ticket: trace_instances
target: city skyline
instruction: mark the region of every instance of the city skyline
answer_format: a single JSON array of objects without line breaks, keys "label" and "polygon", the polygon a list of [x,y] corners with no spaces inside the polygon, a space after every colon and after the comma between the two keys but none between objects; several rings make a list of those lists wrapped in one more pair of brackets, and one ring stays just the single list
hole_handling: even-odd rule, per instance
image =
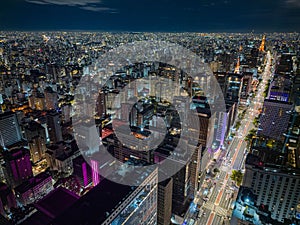
[{"label": "city skyline", "polygon": [[144,1],[122,0],[12,0],[3,3],[0,12],[0,223],[7,225],[99,225],[251,225],[300,225],[300,31],[299,0],[252,1],[222,0],[181,1],[177,0]]}]

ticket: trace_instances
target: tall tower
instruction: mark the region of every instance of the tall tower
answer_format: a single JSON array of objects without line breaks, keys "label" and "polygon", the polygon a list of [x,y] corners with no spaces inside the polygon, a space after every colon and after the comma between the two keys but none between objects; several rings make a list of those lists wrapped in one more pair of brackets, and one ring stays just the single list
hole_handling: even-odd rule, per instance
[{"label": "tall tower", "polygon": [[239,74],[240,72],[240,57],[238,57],[237,65],[236,66],[234,72],[235,73]]},{"label": "tall tower", "polygon": [[93,176],[91,167],[81,154],[80,156],[76,157],[78,158],[73,159],[73,174],[78,178],[80,183],[82,187],[86,188],[92,181]]},{"label": "tall tower", "polygon": [[264,52],[265,50],[265,35],[263,35],[262,41],[260,46],[259,49],[260,52]]},{"label": "tall tower", "polygon": [[55,111],[49,111],[47,114],[47,123],[50,140],[52,143],[56,143],[61,141],[63,140],[62,135],[61,125],[60,122],[60,118],[59,114]]}]

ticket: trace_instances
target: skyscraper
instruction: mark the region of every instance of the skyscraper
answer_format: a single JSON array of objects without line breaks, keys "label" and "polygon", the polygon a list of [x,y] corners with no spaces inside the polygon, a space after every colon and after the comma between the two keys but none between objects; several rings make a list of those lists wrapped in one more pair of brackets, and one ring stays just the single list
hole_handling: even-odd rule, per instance
[{"label": "skyscraper", "polygon": [[6,214],[5,209],[9,210],[13,207],[16,208],[17,204],[14,193],[8,185],[4,183],[0,183],[0,213],[1,215],[5,215]]},{"label": "skyscraper", "polygon": [[80,156],[79,156],[73,160],[73,173],[78,179],[82,187],[87,187],[92,181],[92,170],[90,166],[83,157],[81,154]]},{"label": "skyscraper", "polygon": [[263,111],[261,116],[260,119],[260,123],[258,131],[258,135],[261,135],[266,136],[272,138],[276,140],[282,140],[283,138],[283,133],[286,132],[288,127],[291,113],[292,108],[293,110],[293,106],[291,103],[278,101],[277,100],[273,100],[265,99],[264,103],[262,111]]},{"label": "skyscraper", "polygon": [[57,93],[53,91],[51,87],[47,87],[45,91],[44,90],[45,101],[45,105],[47,110],[53,110],[57,108],[58,104],[58,97]]},{"label": "skyscraper", "polygon": [[158,196],[157,215],[157,224],[160,225],[169,225],[170,223],[171,218],[172,214],[172,194],[173,184],[173,180],[174,179],[170,178],[163,181],[158,184]]},{"label": "skyscraper", "polygon": [[9,112],[0,115],[0,141],[2,148],[6,149],[7,147],[16,143],[22,140],[22,138],[21,133],[16,114],[11,112]]},{"label": "skyscraper", "polygon": [[173,178],[173,186],[172,207],[172,212],[177,215],[182,216],[183,216],[186,211],[187,210],[191,200],[194,190],[192,190],[191,183],[191,173],[189,169],[189,163],[188,163],[182,167],[172,178]]},{"label": "skyscraper", "polygon": [[31,158],[32,162],[35,163],[39,161],[44,158],[45,158],[46,144],[46,135],[45,128],[40,124],[34,121],[30,121],[26,127],[25,125],[25,135],[27,139],[30,150]]},{"label": "skyscraper", "polygon": [[21,184],[19,185],[15,188],[15,192],[16,196],[20,203],[24,204],[22,205],[27,205],[36,201],[47,195],[49,192],[53,190],[52,178],[50,174],[46,172],[42,172],[36,176],[28,179]]},{"label": "skyscraper", "polygon": [[50,141],[50,142],[55,144],[56,143],[62,141],[62,133],[60,117],[59,113],[58,113],[54,111],[49,111],[47,114],[47,124]]},{"label": "skyscraper", "polygon": [[14,187],[21,183],[21,182],[25,181],[33,175],[31,163],[30,158],[30,153],[28,149],[21,147],[23,148],[16,148],[9,151],[5,151],[4,154],[5,163],[5,167],[7,174],[8,183]]},{"label": "skyscraper", "polygon": [[96,114],[100,117],[104,117],[106,114],[106,94],[103,92],[99,92],[96,104]]},{"label": "skyscraper", "polygon": [[131,225],[135,224],[146,225],[153,225],[157,224],[157,191],[158,171],[156,169],[142,174],[145,176],[136,181],[138,186],[121,185],[106,179],[102,180],[100,184],[93,188],[93,189],[83,196],[68,209],[63,213],[53,220],[52,224],[57,225],[74,224],[72,225],[87,224],[110,224],[115,225],[120,224]]},{"label": "skyscraper", "polygon": [[[243,186],[251,188],[257,197],[256,206],[264,205],[271,213],[271,218],[280,222],[284,222],[287,219],[293,218],[295,214],[295,210],[300,199],[300,175],[299,170],[285,167],[276,163],[276,159],[280,160],[280,156],[277,152],[277,157],[269,157],[269,159],[264,159],[264,154],[268,154],[268,152],[261,149],[257,155],[248,155],[246,162],[246,169]],[[273,154],[270,151],[269,154]]]}]

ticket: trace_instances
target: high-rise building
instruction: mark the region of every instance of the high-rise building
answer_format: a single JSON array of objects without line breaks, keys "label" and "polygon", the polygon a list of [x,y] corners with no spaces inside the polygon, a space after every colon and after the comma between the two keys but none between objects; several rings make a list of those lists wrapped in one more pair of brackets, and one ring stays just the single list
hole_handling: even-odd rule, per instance
[{"label": "high-rise building", "polygon": [[189,163],[188,163],[182,167],[176,174],[172,176],[173,180],[173,186],[172,207],[172,212],[177,215],[182,216],[183,216],[187,209],[191,201],[194,190],[192,190],[191,183],[191,174],[189,168]]},{"label": "high-rise building", "polygon": [[45,158],[46,146],[46,135],[45,128],[40,124],[34,121],[30,121],[26,127],[25,125],[25,135],[27,139],[30,150],[31,158],[32,162],[35,163]]},{"label": "high-rise building", "polygon": [[273,79],[270,84],[269,90],[267,98],[271,100],[276,100],[284,102],[288,102],[290,100],[292,87],[292,80],[282,75],[275,74]]},{"label": "high-rise building", "polygon": [[257,197],[256,206],[263,205],[271,212],[271,218],[283,223],[286,219],[290,219],[294,217],[296,208],[300,199],[300,175],[299,170],[285,167],[276,162],[280,162],[283,158],[283,156],[279,154],[273,154],[273,157],[265,157],[266,154],[272,154],[272,150],[267,151],[255,149],[255,155],[253,154],[248,155],[246,162],[246,169],[244,179],[243,186],[251,188]]},{"label": "high-rise building", "polygon": [[160,225],[170,225],[171,218],[172,214],[172,197],[173,183],[173,179],[171,178],[169,178],[163,181],[158,184],[158,196],[157,215],[157,224]]},{"label": "high-rise building", "polygon": [[62,110],[62,120],[65,124],[66,123],[70,122],[71,116],[71,104],[64,104],[61,106]]},{"label": "high-rise building", "polygon": [[68,142],[60,142],[54,145],[51,145],[47,146],[47,150],[45,155],[46,157],[47,163],[51,170],[56,170],[59,172],[67,173],[71,174],[73,171],[73,159],[80,155],[80,152],[77,145],[75,140],[72,140]]},{"label": "high-rise building", "polygon": [[45,172],[42,172],[36,176],[28,179],[14,189],[15,190],[15,194],[19,202],[23,204],[23,205],[27,205],[36,201],[47,195],[47,194],[53,190],[52,178],[51,175]]},{"label": "high-rise building", "polygon": [[156,169],[143,174],[145,176],[139,180],[137,180],[137,186],[121,185],[106,179],[102,180],[100,184],[95,187],[83,196],[68,209],[51,222],[56,225],[74,224],[72,225],[87,224],[124,224],[129,225],[133,224],[148,225],[152,225],[157,224],[157,193],[158,171]]},{"label": "high-rise building", "polygon": [[100,140],[100,135],[94,121],[85,121],[80,124],[79,124],[77,129],[76,130],[76,140],[78,145],[82,150],[84,149],[90,153],[88,154],[93,154],[91,153],[96,152],[99,150]]},{"label": "high-rise building", "polygon": [[52,143],[56,143],[62,141],[62,131],[60,117],[59,113],[58,113],[54,111],[49,111],[47,114],[47,125],[50,141]]},{"label": "high-rise building", "polygon": [[0,183],[0,213],[1,215],[5,215],[6,214],[6,210],[10,210],[12,208],[16,208],[17,206],[17,204],[14,193],[8,185],[4,183]]},{"label": "high-rise building", "polygon": [[[199,174],[201,171],[201,161],[202,147],[201,145],[197,147],[196,147],[190,161],[189,167],[191,179],[190,183],[191,187],[191,197],[195,197],[200,184],[199,183]],[[192,146],[189,148],[191,149],[194,147]]]},{"label": "high-rise building", "polygon": [[247,101],[250,93],[252,89],[252,79],[253,73],[249,73],[244,72],[241,81],[241,86],[239,100],[240,98],[240,104],[242,104],[244,105],[248,103]]},{"label": "high-rise building", "polygon": [[45,100],[45,105],[47,110],[55,110],[57,108],[58,104],[58,97],[57,93],[53,91],[51,87],[47,87],[44,92]]},{"label": "high-rise building", "polygon": [[293,109],[293,105],[291,103],[278,101],[276,100],[272,100],[266,99],[263,106],[262,113],[258,130],[258,135],[261,135],[272,138],[276,140],[282,140],[283,138],[283,133],[286,132],[288,127],[291,115],[291,110]]},{"label": "high-rise building", "polygon": [[103,92],[99,92],[99,93],[96,104],[96,114],[100,117],[105,117],[106,115],[106,94]]},{"label": "high-rise building", "polygon": [[30,108],[38,110],[45,110],[46,108],[45,95],[43,93],[37,92],[35,89],[32,93],[32,94],[29,98],[29,104]]},{"label": "high-rise building", "polygon": [[4,151],[5,169],[7,174],[7,178],[10,185],[14,187],[32,177],[33,174],[32,169],[30,158],[30,153],[28,149],[21,147],[23,148],[16,148],[9,151]]},{"label": "high-rise building", "polygon": [[31,159],[33,163],[36,163],[40,161],[45,158],[46,146],[46,140],[43,138],[39,136],[35,136],[29,141],[28,142],[29,147],[30,151]]},{"label": "high-rise building", "polygon": [[19,126],[16,114],[11,112],[9,112],[0,115],[0,140],[1,146],[4,150],[5,149],[11,145],[15,144],[21,141],[22,139],[21,131]]},{"label": "high-rise building", "polygon": [[224,95],[225,100],[227,100],[235,102],[239,102],[239,99],[241,91],[241,87],[243,75],[239,74],[234,74],[228,73],[226,79],[226,87]]},{"label": "high-rise building", "polygon": [[73,172],[74,176],[76,176],[80,183],[83,188],[87,187],[92,181],[92,171],[91,167],[88,163],[83,157],[82,154],[74,159],[73,160]]},{"label": "high-rise building", "polygon": [[214,122],[212,118],[211,112],[209,107],[204,108],[198,107],[196,108],[199,119],[200,126],[200,130],[198,131],[197,129],[195,132],[199,133],[199,144],[202,145],[203,148],[210,147],[211,147],[211,141],[213,138],[214,126]]}]

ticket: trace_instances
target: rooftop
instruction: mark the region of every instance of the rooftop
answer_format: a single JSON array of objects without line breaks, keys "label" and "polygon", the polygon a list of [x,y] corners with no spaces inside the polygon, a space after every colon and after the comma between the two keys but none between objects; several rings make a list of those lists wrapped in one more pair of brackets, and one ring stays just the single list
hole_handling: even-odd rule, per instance
[{"label": "rooftop", "polygon": [[35,207],[41,212],[47,216],[53,219],[57,217],[70,207],[70,206],[74,204],[79,197],[66,189],[62,188],[63,187],[58,187],[51,192],[41,200],[35,204]]},{"label": "rooftop", "polygon": [[104,179],[95,187],[89,192],[83,196],[73,205],[62,214],[56,218],[53,222],[54,225],[66,225],[70,224],[74,225],[78,224],[99,224],[105,220],[109,214],[113,211],[133,192],[135,188],[133,187],[118,184],[106,179]]},{"label": "rooftop", "polygon": [[19,193],[24,193],[30,189],[36,186],[45,180],[50,177],[51,179],[51,175],[45,172],[43,172],[39,174],[38,175],[27,180],[15,188],[15,191]]}]

